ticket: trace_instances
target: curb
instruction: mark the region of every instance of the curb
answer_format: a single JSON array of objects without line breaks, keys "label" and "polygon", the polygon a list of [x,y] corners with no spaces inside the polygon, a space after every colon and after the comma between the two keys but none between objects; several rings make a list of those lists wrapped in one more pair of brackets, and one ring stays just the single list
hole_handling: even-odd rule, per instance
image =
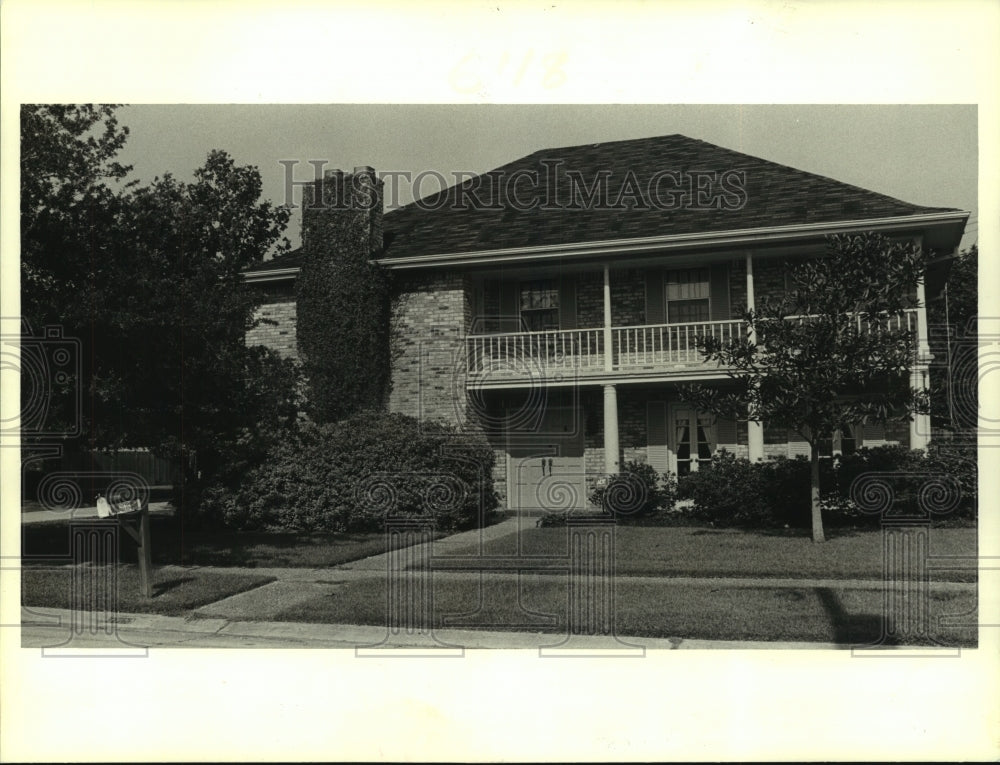
[{"label": "curb", "polygon": [[133,648],[214,647],[328,648],[353,649],[370,658],[389,657],[401,650],[412,656],[459,655],[466,650],[537,650],[555,657],[592,658],[596,657],[641,658],[646,651],[722,649],[731,650],[847,650],[852,647],[833,643],[714,640],[677,638],[575,636],[571,641],[566,634],[444,629],[434,631],[433,637],[423,633],[389,635],[385,627],[363,625],[236,621],[220,618],[197,618],[148,614],[106,614],[34,606],[22,616],[22,647],[74,649],[71,625],[85,623],[80,648],[92,649],[115,648],[125,644]]}]

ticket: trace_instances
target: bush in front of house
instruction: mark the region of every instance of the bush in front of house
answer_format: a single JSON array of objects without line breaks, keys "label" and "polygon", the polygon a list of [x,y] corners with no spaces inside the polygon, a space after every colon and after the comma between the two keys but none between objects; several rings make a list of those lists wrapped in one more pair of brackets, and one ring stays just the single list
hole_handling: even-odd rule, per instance
[{"label": "bush in front of house", "polygon": [[661,475],[649,464],[637,461],[627,461],[622,465],[620,473],[609,478],[607,484],[596,488],[590,495],[589,499],[592,504],[624,522],[634,521],[639,522],[645,519],[669,513],[674,510],[677,497],[677,484],[672,475],[667,474]]},{"label": "bush in front of house", "polygon": [[[884,486],[892,502],[890,514],[918,516],[928,511],[941,518],[974,519],[976,515],[978,494],[976,453],[974,446],[932,442],[926,452],[893,445],[864,448],[849,456],[838,458],[833,475],[834,485],[824,498],[824,510],[835,518],[849,522],[878,524],[882,514],[871,509],[877,506],[880,489],[874,481]],[[862,491],[865,484],[875,487],[868,513],[857,505],[855,494]]]},{"label": "bush in front of house", "polygon": [[273,445],[263,463],[251,469],[236,491],[216,490],[205,498],[205,510],[214,514],[227,526],[249,530],[352,532],[381,531],[387,518],[427,518],[440,530],[468,529],[485,521],[498,507],[492,479],[495,455],[483,437],[442,424],[429,424],[401,414],[364,412],[332,424],[302,424]]},{"label": "bush in front of house", "polygon": [[700,519],[722,526],[761,526],[802,525],[809,521],[808,511],[810,500],[809,464],[807,460],[782,458],[755,463],[723,450],[714,456],[710,464],[680,478],[678,482],[678,496],[692,501],[691,514]]},{"label": "bush in front of house", "polygon": [[[914,514],[923,506],[940,509],[938,518],[975,518],[977,499],[977,474],[974,448],[932,443],[927,452],[892,445],[860,449],[850,456],[820,461],[821,498],[825,520],[835,525],[877,526],[883,518],[879,512],[866,512],[855,502],[855,481],[863,476],[883,482],[892,499],[891,513]],[[808,527],[810,517],[810,466],[807,457],[780,458],[753,463],[721,450],[707,467],[682,477],[678,483],[678,498],[692,500],[690,512],[694,517],[720,526],[769,527]]]}]

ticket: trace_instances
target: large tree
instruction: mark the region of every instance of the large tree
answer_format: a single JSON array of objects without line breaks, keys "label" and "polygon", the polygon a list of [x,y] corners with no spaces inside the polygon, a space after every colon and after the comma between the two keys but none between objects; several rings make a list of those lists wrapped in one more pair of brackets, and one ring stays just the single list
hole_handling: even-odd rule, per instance
[{"label": "large tree", "polygon": [[289,212],[260,199],[262,184],[257,168],[237,166],[225,152],[213,151],[189,183],[167,175],[143,186],[121,184],[129,171],[114,160],[126,137],[111,107],[30,106],[22,109],[22,290],[24,313],[35,325],[56,324],[82,348],[82,445],[89,448],[148,447],[187,466],[189,478],[215,479],[243,461],[260,431],[294,417],[292,368],[264,350],[245,347],[245,335],[261,297],[244,283],[242,272],[280,243]]},{"label": "large tree", "polygon": [[933,414],[937,423],[944,425],[952,432],[974,433],[978,423],[978,333],[975,319],[978,312],[978,246],[974,245],[969,249],[956,255],[943,256],[950,264],[947,286],[928,306],[928,320],[931,332],[930,340],[935,362],[932,368]]},{"label": "large tree", "polygon": [[911,241],[892,241],[878,234],[830,236],[825,255],[805,261],[790,269],[788,290],[783,295],[758,301],[756,309],[745,312],[746,334],[727,344],[709,336],[698,341],[706,360],[723,364],[736,384],[730,392],[708,386],[688,386],[682,395],[704,411],[726,416],[736,416],[797,432],[810,446],[812,500],[811,505],[812,538],[816,543],[824,541],[819,482],[819,450],[823,441],[860,423],[884,423],[893,419],[908,420],[915,412],[927,410],[926,393],[911,391],[908,372],[915,356],[915,337],[900,313],[916,306],[917,285],[924,273],[926,257]]},{"label": "large tree", "polygon": [[[78,361],[85,367],[92,358],[79,347],[89,335],[85,328],[101,308],[104,271],[111,255],[111,232],[128,185],[123,182],[130,169],[114,159],[127,139],[128,130],[118,124],[113,106],[77,105],[23,105],[20,110],[21,132],[20,228],[21,234],[21,312],[27,332],[44,337],[44,327],[55,327],[77,350]],[[74,363],[57,380],[45,364],[44,348],[32,359],[38,343],[26,337],[22,343],[22,413],[40,413],[21,422],[26,438],[39,431],[47,434],[79,432],[81,414],[78,405],[86,376]]]}]

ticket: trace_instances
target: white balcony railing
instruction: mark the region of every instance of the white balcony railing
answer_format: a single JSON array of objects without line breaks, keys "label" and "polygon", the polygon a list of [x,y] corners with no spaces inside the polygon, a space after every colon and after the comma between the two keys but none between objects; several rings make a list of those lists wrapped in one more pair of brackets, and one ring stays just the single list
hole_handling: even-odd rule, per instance
[{"label": "white balcony railing", "polygon": [[613,328],[614,369],[659,367],[674,365],[688,365],[702,362],[703,358],[697,348],[697,339],[701,337],[715,337],[725,344],[744,334],[744,322],[736,320],[682,324],[649,325]]},{"label": "white balcony railing", "polygon": [[[697,339],[708,336],[726,343],[745,335],[746,325],[741,319],[707,322],[616,327],[611,330],[611,370],[605,364],[604,330],[600,328],[478,335],[467,336],[468,370],[470,380],[478,380],[488,376],[498,379],[543,381],[565,371],[580,376],[611,373],[628,375],[646,372],[685,373],[703,364],[704,360],[697,347]],[[859,329],[869,329],[877,323],[895,329],[905,327],[915,332],[917,328],[917,311],[910,309],[901,315],[857,318]],[[794,321],[807,321],[809,316],[787,317]]]},{"label": "white balcony railing", "polygon": [[598,371],[604,368],[603,329],[594,329],[511,333],[488,335],[474,335],[468,337],[469,372],[474,375],[496,375],[534,378],[538,375],[562,370],[583,371]]}]

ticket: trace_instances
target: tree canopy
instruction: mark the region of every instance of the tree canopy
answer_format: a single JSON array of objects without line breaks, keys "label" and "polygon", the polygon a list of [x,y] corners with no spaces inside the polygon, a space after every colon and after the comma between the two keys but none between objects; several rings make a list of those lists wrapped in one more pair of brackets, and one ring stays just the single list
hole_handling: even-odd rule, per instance
[{"label": "tree canopy", "polygon": [[723,364],[736,385],[730,391],[708,386],[687,386],[682,395],[702,410],[726,416],[735,416],[793,430],[809,443],[813,468],[813,538],[823,541],[818,488],[818,451],[821,441],[856,424],[905,419],[927,407],[926,394],[911,390],[908,374],[916,349],[914,332],[909,328],[902,312],[917,306],[917,284],[923,276],[926,258],[921,249],[910,241],[893,241],[877,234],[830,236],[826,254],[790,267],[788,290],[782,295],[762,300],[745,314],[746,334],[728,344],[711,337],[702,338],[698,345],[707,360]]},{"label": "tree canopy", "polygon": [[245,335],[261,298],[243,281],[242,272],[274,248],[288,248],[282,237],[289,211],[260,200],[262,185],[257,168],[238,166],[224,151],[212,151],[189,183],[167,174],[146,185],[124,182],[130,170],[115,160],[127,137],[127,129],[118,126],[114,106],[22,106],[22,309],[36,334],[45,325],[56,325],[81,348],[81,376],[73,383],[82,387],[82,436],[77,446],[88,448],[146,447],[184,462],[193,472],[218,472],[257,431],[294,417],[292,367],[261,348],[246,348]]}]

